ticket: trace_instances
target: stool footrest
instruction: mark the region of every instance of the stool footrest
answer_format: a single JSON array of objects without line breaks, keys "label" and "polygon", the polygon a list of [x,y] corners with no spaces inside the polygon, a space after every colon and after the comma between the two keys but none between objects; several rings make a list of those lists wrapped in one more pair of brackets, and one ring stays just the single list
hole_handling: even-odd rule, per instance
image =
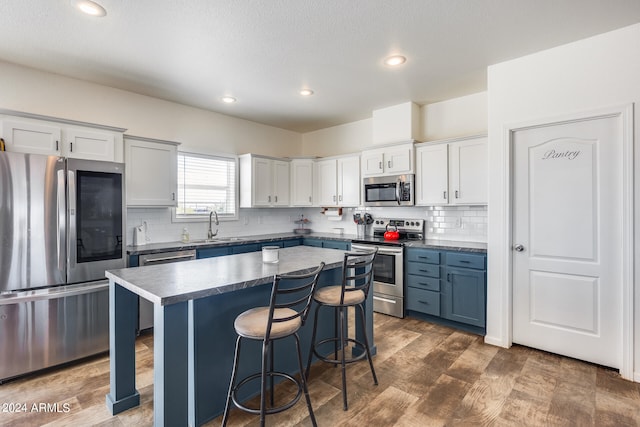
[{"label": "stool footrest", "polygon": [[[299,401],[302,394],[302,383],[290,375],[282,372],[266,372],[266,378],[273,377],[281,377],[295,384],[298,388],[296,395],[288,402],[279,406],[270,408],[266,408],[265,413],[267,415],[278,413],[286,410],[294,406]],[[261,373],[256,373],[245,378],[232,388],[232,399],[234,404],[240,409],[246,412],[254,414],[260,414],[260,408],[251,408],[239,402],[237,398],[237,393],[239,389],[250,381],[257,379],[261,380]]]},{"label": "stool footrest", "polygon": [[[320,345],[325,344],[331,342],[340,342],[340,338],[329,338],[317,342],[312,348],[314,355],[319,359],[325,362],[335,364],[341,364],[342,360],[333,359],[322,355],[318,353],[317,349]],[[359,361],[367,357],[367,354],[364,350],[360,355],[350,358],[345,358],[344,361],[346,364],[351,363]],[[351,338],[345,338],[345,341],[350,342],[363,348],[365,347],[363,343],[355,339]]]}]

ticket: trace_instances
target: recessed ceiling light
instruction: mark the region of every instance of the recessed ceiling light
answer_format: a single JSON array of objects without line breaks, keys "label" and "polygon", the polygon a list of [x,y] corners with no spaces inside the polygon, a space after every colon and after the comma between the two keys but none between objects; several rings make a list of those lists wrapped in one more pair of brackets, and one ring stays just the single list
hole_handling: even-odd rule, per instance
[{"label": "recessed ceiling light", "polygon": [[236,98],[235,98],[231,96],[225,96],[220,99],[225,103],[233,103],[237,101]]},{"label": "recessed ceiling light", "polygon": [[406,57],[405,57],[401,55],[394,55],[387,57],[384,61],[385,64],[389,66],[398,66],[404,64],[406,61]]},{"label": "recessed ceiling light", "polygon": [[305,96],[310,96],[314,94],[314,91],[310,89],[304,88],[306,89],[301,89],[299,92],[300,95]]},{"label": "recessed ceiling light", "polygon": [[84,13],[92,16],[99,17],[104,17],[107,13],[105,9],[100,5],[90,0],[71,0],[70,3],[75,7]]}]

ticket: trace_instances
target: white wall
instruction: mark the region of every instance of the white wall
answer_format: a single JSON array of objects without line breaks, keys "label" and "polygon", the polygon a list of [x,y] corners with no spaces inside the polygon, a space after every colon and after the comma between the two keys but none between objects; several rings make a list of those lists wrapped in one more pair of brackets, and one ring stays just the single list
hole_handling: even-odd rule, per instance
[{"label": "white wall", "polygon": [[238,154],[249,152],[277,156],[300,155],[302,135],[298,133],[154,98],[40,71],[0,61],[0,108],[118,127],[127,129],[127,134],[179,142],[183,144],[180,149],[194,149],[205,151]]},{"label": "white wall", "polygon": [[323,157],[352,153],[360,151],[371,146],[373,141],[372,130],[373,129],[372,118],[362,120],[328,128],[306,133],[302,135],[302,151],[304,155]]},{"label": "white wall", "polygon": [[428,104],[422,106],[420,114],[422,125],[422,130],[421,141],[432,141],[470,135],[487,134],[487,92],[481,92],[436,103]]},{"label": "white wall", "polygon": [[[509,307],[510,302],[509,273],[510,245],[509,198],[509,168],[510,156],[508,140],[504,130],[506,126],[529,121],[582,112],[610,106],[640,102],[640,23],[632,26],[514,60],[491,66],[488,73],[489,151],[489,170],[488,265],[487,342],[505,346],[510,344],[511,329]],[[640,262],[636,260],[635,301],[635,379],[640,382],[640,288],[637,278],[640,271]],[[635,172],[635,224],[640,218],[640,173]],[[634,237],[636,253],[640,253],[640,228],[636,224]],[[635,149],[635,170],[640,164],[640,150]],[[640,120],[637,111],[634,115],[635,129],[640,129]]]},{"label": "white wall", "polygon": [[[482,92],[435,103],[423,105],[420,109],[420,120],[421,136],[420,141],[432,141],[470,135],[487,134],[487,92]],[[373,140],[373,123],[371,118],[362,120],[303,134],[302,139],[302,150],[304,155],[323,157],[351,153],[374,147]]]}]

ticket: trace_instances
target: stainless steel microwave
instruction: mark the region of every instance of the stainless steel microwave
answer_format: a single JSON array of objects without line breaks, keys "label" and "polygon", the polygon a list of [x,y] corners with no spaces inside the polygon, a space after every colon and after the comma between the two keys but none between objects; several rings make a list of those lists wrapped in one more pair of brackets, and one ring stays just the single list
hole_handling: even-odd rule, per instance
[{"label": "stainless steel microwave", "polygon": [[363,178],[363,194],[365,206],[414,206],[414,182],[415,178],[414,174],[399,175]]}]

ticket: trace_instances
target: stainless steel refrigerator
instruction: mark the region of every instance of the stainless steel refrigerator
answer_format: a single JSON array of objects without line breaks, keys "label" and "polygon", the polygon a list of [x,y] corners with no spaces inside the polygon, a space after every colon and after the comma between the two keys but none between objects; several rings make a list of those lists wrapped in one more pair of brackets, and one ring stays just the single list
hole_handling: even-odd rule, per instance
[{"label": "stainless steel refrigerator", "polygon": [[105,278],[105,270],[125,267],[125,201],[123,164],[8,152],[0,152],[0,382],[13,377],[105,351],[109,348],[108,323],[108,282]]}]

